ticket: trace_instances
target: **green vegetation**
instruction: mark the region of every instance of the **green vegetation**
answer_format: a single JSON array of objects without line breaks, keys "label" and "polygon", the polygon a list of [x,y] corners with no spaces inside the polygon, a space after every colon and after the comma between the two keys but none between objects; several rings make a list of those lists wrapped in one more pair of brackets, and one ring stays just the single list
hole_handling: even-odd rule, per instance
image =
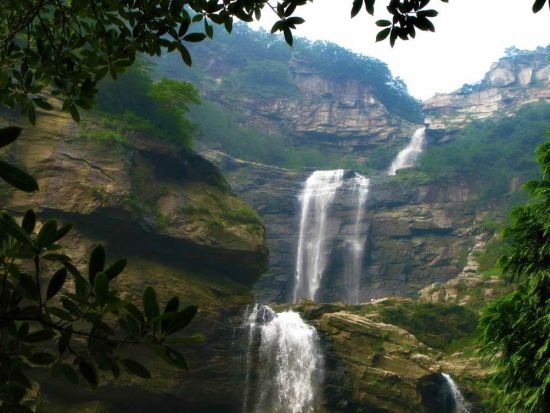
[{"label": "green vegetation", "polygon": [[415,335],[420,341],[433,348],[448,352],[454,351],[461,346],[474,344],[478,319],[477,312],[464,305],[421,303],[415,301],[395,300],[388,300],[377,304],[381,306],[379,312],[382,320],[387,323],[396,325]]},{"label": "green vegetation", "polygon": [[512,179],[517,177],[523,182],[536,176],[537,168],[532,156],[536,146],[543,141],[543,137],[550,121],[550,105],[540,103],[521,108],[515,116],[493,120],[475,121],[459,132],[451,142],[439,145],[430,146],[421,157],[417,168],[403,171],[397,175],[402,179],[428,182],[437,180],[449,184],[462,180],[467,180],[477,186],[478,193],[485,198],[496,198],[510,192]]},{"label": "green vegetation", "polygon": [[119,77],[117,81],[105,80],[99,86],[97,97],[96,123],[83,132],[85,136],[107,138],[111,132],[114,139],[134,134],[140,134],[158,138],[185,148],[190,148],[195,126],[185,117],[190,105],[200,103],[198,91],[189,83],[164,78],[154,82],[150,76],[151,66],[139,61],[127,72]]},{"label": "green vegetation", "polygon": [[486,276],[501,275],[501,270],[497,264],[499,259],[503,256],[507,255],[510,249],[510,245],[507,241],[500,238],[493,238],[487,242],[485,249],[477,258],[479,265],[479,271]]},{"label": "green vegetation", "polygon": [[198,126],[200,131],[196,139],[211,148],[218,148],[237,158],[241,159],[290,168],[317,167],[327,167],[338,164],[336,157],[329,153],[312,148],[293,147],[291,142],[283,137],[270,134],[262,130],[242,126],[244,119],[236,114],[225,111],[218,105],[211,102],[205,101],[201,104],[190,109],[190,117]]},{"label": "green vegetation", "polygon": [[[297,89],[292,80],[292,68],[303,67],[326,78],[342,82],[352,82],[366,88],[370,88],[391,113],[413,122],[420,122],[422,118],[420,102],[410,96],[404,83],[401,79],[393,77],[386,64],[377,59],[355,53],[335,44],[327,42],[311,42],[305,39],[298,39],[291,49],[265,31],[254,31],[244,25],[237,25],[230,36],[225,33],[219,33],[215,42],[196,45],[191,50],[196,57],[196,67],[190,71],[174,71],[176,56],[166,56],[157,60],[158,64],[157,75],[168,76],[189,80],[198,85],[203,90],[222,94],[229,101],[238,95],[252,94],[267,99],[296,95]],[[223,62],[222,69],[215,62]]]},{"label": "green vegetation", "polygon": [[499,262],[504,274],[512,279],[521,281],[519,287],[513,292],[495,301],[485,308],[480,320],[482,353],[493,362],[496,369],[492,379],[496,390],[495,401],[502,412],[525,413],[545,412],[550,410],[550,330],[550,141],[538,146],[537,158],[542,174],[542,179],[538,181],[531,181],[525,186],[531,198],[528,204],[514,208],[511,214],[511,223],[504,229],[503,238],[510,244],[509,251]]}]

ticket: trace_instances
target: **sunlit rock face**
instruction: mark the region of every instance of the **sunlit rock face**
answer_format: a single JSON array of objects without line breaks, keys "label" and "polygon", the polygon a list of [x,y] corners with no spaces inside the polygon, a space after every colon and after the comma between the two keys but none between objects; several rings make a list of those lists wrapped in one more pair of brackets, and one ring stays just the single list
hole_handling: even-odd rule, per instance
[{"label": "sunlit rock face", "polygon": [[449,94],[438,94],[424,102],[423,108],[429,133],[436,136],[438,131],[442,134],[452,134],[452,130],[463,126],[474,119],[482,119],[494,116],[505,116],[513,113],[523,105],[539,101],[550,102],[550,51],[542,48],[530,52],[514,51],[494,64],[481,82],[474,85],[466,85],[461,89]]}]

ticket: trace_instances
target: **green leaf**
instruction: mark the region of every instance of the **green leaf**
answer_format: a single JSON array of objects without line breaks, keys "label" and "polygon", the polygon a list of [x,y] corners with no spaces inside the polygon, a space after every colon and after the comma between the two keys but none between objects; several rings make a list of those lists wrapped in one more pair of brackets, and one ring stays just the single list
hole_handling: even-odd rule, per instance
[{"label": "green leaf", "polygon": [[33,192],[39,189],[38,185],[36,181],[32,176],[21,170],[5,162],[0,160],[0,178],[2,179],[12,186],[16,188],[25,192]]},{"label": "green leaf", "polygon": [[363,0],[354,0],[353,3],[351,11],[351,16],[352,18],[356,16],[358,14],[361,9],[363,4]]},{"label": "green leaf", "polygon": [[190,33],[183,37],[183,40],[189,42],[199,42],[205,39],[206,37],[207,36],[203,33]]},{"label": "green leaf", "polygon": [[290,28],[286,27],[284,27],[283,32],[286,43],[291,46],[293,45],[293,36],[291,31]]},{"label": "green leaf", "polygon": [[148,379],[152,377],[149,371],[145,366],[138,362],[134,360],[128,359],[122,359],[121,362],[125,368],[128,372],[135,375],[139,377]]},{"label": "green leaf", "polygon": [[30,343],[35,343],[40,342],[47,341],[51,339],[55,336],[55,332],[52,330],[48,330],[44,329],[29,334],[26,336],[24,341]]},{"label": "green leaf", "polygon": [[22,227],[29,235],[33,233],[36,223],[36,216],[33,210],[32,209],[27,211],[26,212],[22,221]]},{"label": "green leaf", "polygon": [[23,295],[32,300],[39,301],[39,292],[37,284],[34,281],[32,277],[26,274],[21,274],[19,281],[19,286]]},{"label": "green leaf", "polygon": [[152,320],[154,318],[159,315],[159,306],[157,300],[156,293],[152,287],[148,287],[144,290],[143,297],[143,304],[145,315],[148,320]]},{"label": "green leaf", "polygon": [[205,18],[204,22],[204,26],[206,35],[211,39],[213,38],[214,33],[212,25],[211,26]]},{"label": "green leaf", "polygon": [[80,373],[90,385],[94,388],[96,388],[98,384],[98,377],[97,372],[94,366],[86,361],[82,360],[78,363]]},{"label": "green leaf", "polygon": [[48,261],[61,262],[65,264],[71,261],[71,259],[68,255],[54,253],[50,253],[45,255],[42,258]]},{"label": "green leaf", "polygon": [[92,252],[90,258],[89,265],[89,269],[88,273],[90,285],[94,286],[94,280],[97,273],[104,270],[106,256],[104,247],[100,243]]},{"label": "green leaf", "polygon": [[59,292],[63,286],[66,280],[67,276],[67,268],[60,268],[54,275],[50,281],[47,290],[46,299],[48,300],[55,296]]},{"label": "green leaf", "polygon": [[109,290],[109,280],[107,276],[104,272],[100,272],[96,274],[94,281],[94,291],[97,299],[100,306],[104,306],[108,300]]},{"label": "green leaf", "polygon": [[533,12],[536,13],[537,13],[542,9],[546,2],[546,0],[536,0],[533,5],[532,8]]},{"label": "green leaf", "polygon": [[192,321],[196,314],[198,310],[198,306],[190,306],[185,308],[185,309],[174,314],[173,318],[168,324],[165,330],[169,333],[173,333],[179,331],[183,329]]},{"label": "green leaf", "polygon": [[22,129],[18,127],[15,127],[11,126],[9,127],[1,128],[0,131],[0,148],[4,147],[14,142],[18,138],[22,131]]},{"label": "green leaf", "polygon": [[180,369],[184,370],[188,369],[187,363],[184,356],[176,350],[168,346],[164,346],[160,347],[155,347],[155,351],[158,356],[169,364]]},{"label": "green leaf", "polygon": [[29,361],[34,364],[41,365],[47,365],[52,363],[56,360],[55,356],[49,353],[45,352],[36,352],[38,353],[34,353],[29,357]]},{"label": "green leaf", "polygon": [[391,26],[391,22],[387,20],[378,20],[377,22],[376,20],[376,25],[380,27],[386,27]]},{"label": "green leaf", "polygon": [[18,241],[26,245],[32,245],[31,241],[28,235],[15,221],[11,216],[7,214],[3,214],[0,218],[0,231],[3,231],[8,234],[14,238]]},{"label": "green leaf", "polygon": [[374,14],[374,8],[375,0],[364,0],[365,6],[366,8],[368,13],[372,15]]},{"label": "green leaf", "polygon": [[107,275],[108,279],[111,280],[117,277],[125,268],[127,264],[127,260],[125,259],[119,259],[117,261],[104,271]]},{"label": "green leaf", "polygon": [[[72,117],[75,122],[80,122],[80,116],[79,111],[76,105],[72,104],[70,106],[70,113]],[[116,75],[113,77],[116,78]]]},{"label": "green leaf", "polygon": [[79,385],[79,380],[78,375],[74,368],[70,365],[66,363],[60,363],[59,366],[59,372],[71,383],[75,385]]},{"label": "green leaf", "polygon": [[58,350],[60,355],[64,354],[66,350],[67,350],[71,340],[72,336],[72,327],[69,326],[67,329],[62,332],[58,342]]},{"label": "green leaf", "polygon": [[177,312],[177,311],[179,307],[179,299],[177,296],[173,296],[166,305],[165,307],[164,314],[173,312]]},{"label": "green leaf", "polygon": [[53,244],[55,242],[55,238],[57,231],[57,222],[53,219],[47,221],[42,227],[39,232],[37,238],[37,243],[39,250],[46,248]]},{"label": "green leaf", "polygon": [[388,35],[390,34],[391,28],[390,29],[389,27],[382,30],[377,34],[376,39],[377,42],[382,41],[387,38]]},{"label": "green leaf", "polygon": [[57,231],[54,238],[54,242],[56,242],[61,239],[71,230],[73,225],[70,223],[64,225],[59,229]]}]

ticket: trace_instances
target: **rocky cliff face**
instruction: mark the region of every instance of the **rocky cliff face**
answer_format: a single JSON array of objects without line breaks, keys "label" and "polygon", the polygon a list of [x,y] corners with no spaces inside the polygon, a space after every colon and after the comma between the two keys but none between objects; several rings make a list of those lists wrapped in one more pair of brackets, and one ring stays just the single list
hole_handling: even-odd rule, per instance
[{"label": "rocky cliff face", "polygon": [[[367,148],[379,144],[393,146],[393,141],[402,139],[411,135],[416,126],[390,113],[377,97],[369,86],[357,81],[336,81],[323,76],[304,64],[294,61],[289,68],[291,83],[296,92],[286,96],[282,94],[269,99],[257,94],[249,93],[242,93],[236,96],[228,96],[212,92],[206,97],[214,99],[233,110],[237,110],[245,115],[247,125],[279,135],[291,137],[295,145],[320,148],[334,152],[355,152],[364,153]],[[220,85],[225,81],[220,77]]]},{"label": "rocky cliff face", "polygon": [[516,50],[492,65],[491,69],[480,83],[473,85],[466,85],[461,89],[449,94],[438,94],[424,102],[423,110],[426,115],[426,125],[435,132],[447,133],[466,124],[475,119],[482,119],[494,116],[503,116],[510,115],[523,105],[539,101],[550,102],[550,51],[546,48],[540,48],[531,52]]},{"label": "rocky cliff face", "polygon": [[58,412],[66,408],[57,404],[62,399],[66,404],[100,400],[113,411],[153,411],[159,403],[169,408],[201,412],[205,405],[223,412],[228,404],[238,404],[241,396],[239,353],[230,351],[234,328],[239,325],[243,305],[254,301],[249,288],[266,269],[268,258],[262,222],[251,208],[231,193],[228,185],[214,165],[192,152],[178,151],[145,138],[135,137],[130,142],[102,141],[86,138],[84,131],[63,114],[50,114],[39,117],[38,127],[25,129],[20,139],[4,155],[22,166],[37,178],[41,190],[35,194],[22,194],[2,185],[0,195],[3,204],[16,215],[32,207],[41,219],[53,217],[76,224],[65,243],[67,253],[83,268],[93,247],[98,241],[106,245],[109,260],[122,255],[130,260],[126,271],[117,278],[117,286],[130,297],[138,299],[146,285],[154,286],[162,303],[177,294],[183,303],[199,305],[199,314],[191,325],[190,333],[200,332],[205,342],[186,348],[190,372],[172,371],[151,357],[150,365],[156,379],[148,382],[124,379],[117,387],[107,383],[95,393],[82,388],[67,391],[66,384],[48,380],[41,381],[43,408]]},{"label": "rocky cliff face", "polygon": [[[442,373],[451,374],[463,394],[470,412],[487,411],[489,389],[487,384],[488,370],[481,366],[479,359],[472,355],[468,340],[472,339],[475,328],[475,312],[465,307],[424,304],[409,300],[384,299],[360,306],[326,305],[303,302],[294,307],[306,319],[317,327],[321,337],[325,358],[324,403],[330,412],[428,413],[439,412],[444,413],[456,411],[454,402]],[[454,339],[460,339],[463,344],[461,349],[452,351]]]},{"label": "rocky cliff face", "polygon": [[[477,210],[471,207],[477,203],[477,195],[464,183],[457,183],[451,187],[436,184],[422,185],[412,185],[395,177],[379,177],[372,177],[366,208],[365,220],[366,241],[360,299],[365,300],[392,295],[415,296],[420,289],[435,281],[443,282],[458,275],[466,263],[466,255],[475,242],[472,235],[474,223],[483,216],[483,209],[477,204]],[[309,172],[297,172],[236,160],[218,152],[207,152],[206,155],[220,167],[237,193],[256,208],[266,223],[266,232],[270,255],[270,270],[261,278],[256,288],[259,300],[265,302],[289,300],[294,283],[300,212],[299,196]],[[330,214],[337,219],[337,225],[329,226],[330,250],[329,265],[322,283],[320,300],[327,302],[340,299],[344,296],[342,279],[345,265],[343,250],[355,218],[355,206],[344,203],[336,199]]]}]

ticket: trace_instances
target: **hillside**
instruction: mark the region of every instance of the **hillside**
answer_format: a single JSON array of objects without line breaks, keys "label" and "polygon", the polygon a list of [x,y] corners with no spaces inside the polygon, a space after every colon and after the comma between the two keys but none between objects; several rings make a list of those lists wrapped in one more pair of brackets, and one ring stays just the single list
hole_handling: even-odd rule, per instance
[{"label": "hillside", "polygon": [[[191,70],[181,67],[178,56],[168,55],[156,60],[156,75],[191,81],[201,91],[203,103],[192,109],[191,117],[200,127],[199,142],[212,149],[219,149],[235,157],[294,169],[303,167],[324,168],[346,163],[352,168],[381,168],[380,156],[389,160],[421,121],[420,103],[410,96],[405,85],[400,79],[393,77],[386,64],[376,59],[355,54],[337,45],[298,39],[291,49],[281,39],[261,31],[255,32],[242,25],[236,27],[232,34],[216,33],[215,41],[202,43],[193,47],[192,52],[196,58]],[[373,148],[377,148],[376,156],[370,157]]]}]

